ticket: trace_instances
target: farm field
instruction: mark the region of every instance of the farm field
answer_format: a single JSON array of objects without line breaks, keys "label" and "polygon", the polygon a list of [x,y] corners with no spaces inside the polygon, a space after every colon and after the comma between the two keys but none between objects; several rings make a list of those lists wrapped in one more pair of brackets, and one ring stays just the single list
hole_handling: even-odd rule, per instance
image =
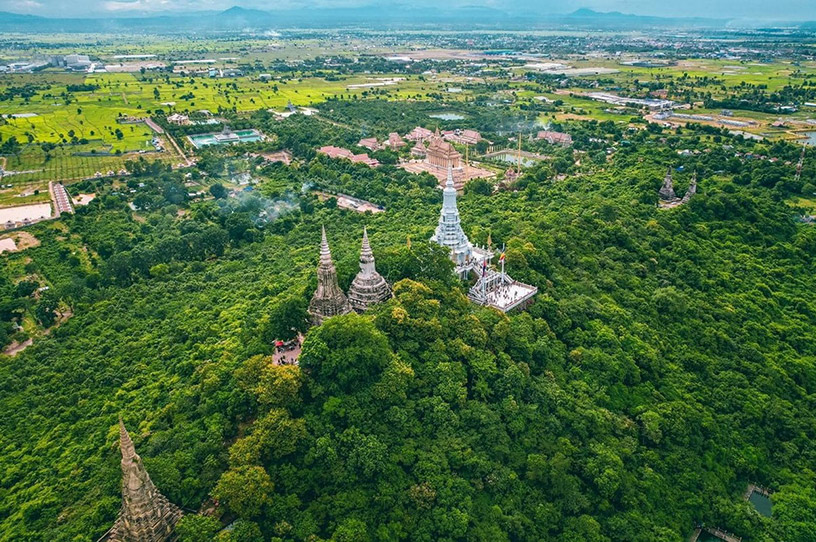
[{"label": "farm field", "polygon": [[[0,114],[6,117],[0,125],[0,142],[14,136],[23,146],[21,153],[7,157],[6,171],[25,172],[5,177],[5,182],[26,186],[50,180],[70,181],[92,176],[98,172],[119,171],[128,158],[125,153],[150,152],[144,157],[151,159],[154,149],[151,140],[156,134],[143,123],[121,124],[116,121],[122,117],[145,117],[160,109],[166,112],[180,112],[232,110],[239,113],[267,109],[283,110],[288,103],[303,106],[316,104],[331,98],[366,97],[373,88],[352,86],[371,84],[386,79],[388,75],[343,77],[335,80],[313,77],[267,82],[249,76],[219,79],[158,74],[55,74],[47,73],[6,76],[0,82],[7,87],[37,85],[42,88],[32,96],[0,101]],[[399,80],[396,84],[375,88],[380,92],[387,92],[389,99],[423,98],[456,78],[437,81],[422,81],[415,77]],[[39,147],[43,142],[63,145],[47,152]],[[162,152],[161,160],[172,161],[177,157]],[[82,84],[89,90],[70,91]],[[465,99],[465,92],[450,99]],[[165,140],[164,148],[172,150]]]}]

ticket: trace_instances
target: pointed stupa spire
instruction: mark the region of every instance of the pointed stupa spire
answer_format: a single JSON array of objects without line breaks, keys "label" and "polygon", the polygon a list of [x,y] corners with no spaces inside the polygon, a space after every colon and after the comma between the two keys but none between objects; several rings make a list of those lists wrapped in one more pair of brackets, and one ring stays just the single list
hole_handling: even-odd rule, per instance
[{"label": "pointed stupa spire", "polygon": [[451,250],[451,256],[457,266],[464,265],[470,258],[472,251],[472,246],[461,227],[459,212],[457,206],[457,193],[454,185],[452,168],[449,164],[446,184],[443,190],[443,203],[438,224],[435,232],[431,239],[438,244],[447,247]]},{"label": "pointed stupa spire", "polygon": [[665,201],[669,201],[676,200],[677,198],[673,187],[672,170],[671,166],[669,166],[662,186],[659,191],[659,195],[661,199]]},{"label": "pointed stupa spire", "polygon": [[162,495],[152,482],[142,463],[140,456],[136,452],[132,440],[120,416],[119,421],[119,438],[120,442],[122,478],[122,506],[115,524],[104,539],[110,542],[164,542],[172,539],[175,525],[182,515],[181,510]]},{"label": "pointed stupa spire", "polygon": [[447,169],[446,188],[454,188],[453,169],[451,164],[449,164]]},{"label": "pointed stupa spire", "polygon": [[351,308],[345,295],[338,285],[336,270],[332,260],[325,227],[322,227],[322,235],[320,251],[320,257],[317,271],[318,285],[309,305],[309,310],[314,326],[322,323],[324,319],[334,316],[351,312]]},{"label": "pointed stupa spire", "polygon": [[361,250],[361,262],[366,255],[373,263],[373,253],[371,249],[367,233],[367,227],[364,226],[364,230],[362,243]]},{"label": "pointed stupa spire", "polygon": [[325,262],[329,264],[333,265],[331,258],[331,253],[330,248],[328,244],[325,226],[322,226],[322,236],[320,250],[320,260],[321,264]]},{"label": "pointed stupa spire", "polygon": [[360,257],[360,270],[354,279],[349,290],[348,297],[351,307],[358,312],[364,312],[370,305],[384,301],[390,298],[392,294],[390,287],[383,277],[376,270],[374,258],[369,241],[366,228],[364,228]]},{"label": "pointed stupa spire", "polygon": [[129,461],[133,459],[137,454],[136,454],[134,445],[120,415],[119,419],[120,447],[123,462],[127,460]]}]

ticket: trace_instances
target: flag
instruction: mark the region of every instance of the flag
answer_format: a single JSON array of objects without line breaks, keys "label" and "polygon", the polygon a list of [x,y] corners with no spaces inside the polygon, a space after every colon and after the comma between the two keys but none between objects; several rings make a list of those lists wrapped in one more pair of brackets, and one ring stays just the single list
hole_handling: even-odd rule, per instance
[{"label": "flag", "polygon": [[505,254],[506,253],[502,252],[499,258],[499,261],[504,261],[505,259]]}]

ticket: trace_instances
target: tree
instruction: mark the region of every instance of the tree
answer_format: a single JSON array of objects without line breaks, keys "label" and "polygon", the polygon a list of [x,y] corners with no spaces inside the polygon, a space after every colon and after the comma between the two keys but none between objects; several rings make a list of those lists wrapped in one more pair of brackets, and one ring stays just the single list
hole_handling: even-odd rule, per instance
[{"label": "tree", "polygon": [[229,509],[242,518],[249,518],[257,516],[266,504],[271,503],[271,494],[274,488],[271,480],[265,469],[260,466],[251,466],[245,465],[233,468],[223,473],[213,491],[213,497],[224,503]]},{"label": "tree", "polygon": [[343,393],[350,393],[371,384],[390,363],[392,356],[386,337],[378,330],[368,318],[353,313],[331,318],[318,327],[312,328],[306,338],[299,361],[301,366],[311,372],[312,378],[330,394]]},{"label": "tree", "polygon": [[223,185],[219,183],[214,183],[216,184],[211,185],[209,189],[210,194],[216,199],[222,199],[226,197],[228,193],[226,189]]},{"label": "tree", "polygon": [[175,526],[175,532],[178,536],[178,542],[212,542],[215,536],[221,528],[220,522],[216,519],[210,516],[192,515],[184,515]]},{"label": "tree", "polygon": [[257,542],[265,540],[258,525],[254,522],[238,519],[232,526],[232,530],[224,532],[217,537],[217,542]]},{"label": "tree", "polygon": [[274,304],[262,322],[262,335],[266,343],[271,344],[276,340],[287,341],[295,338],[301,333],[305,333],[308,327],[307,303],[304,297],[299,295],[291,295]]},{"label": "tree", "polygon": [[474,179],[465,184],[464,189],[464,193],[467,194],[489,195],[493,192],[493,187],[487,180],[479,178],[480,179]]}]

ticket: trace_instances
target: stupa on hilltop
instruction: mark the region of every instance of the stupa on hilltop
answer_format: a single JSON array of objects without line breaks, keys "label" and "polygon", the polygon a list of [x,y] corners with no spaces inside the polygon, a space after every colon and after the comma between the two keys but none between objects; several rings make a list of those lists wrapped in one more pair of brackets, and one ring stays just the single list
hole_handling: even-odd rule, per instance
[{"label": "stupa on hilltop", "polygon": [[451,252],[451,257],[456,267],[456,272],[462,279],[466,277],[474,265],[479,266],[494,255],[489,250],[472,245],[461,227],[460,217],[457,205],[457,193],[453,178],[452,166],[449,166],[446,184],[443,190],[443,203],[437,227],[431,240],[442,246],[449,248]]},{"label": "stupa on hilltop", "polygon": [[175,540],[174,527],[182,515],[182,511],[163,496],[153,484],[138,455],[129,435],[120,417],[119,422],[122,476],[122,506],[116,521],[111,529],[101,540],[111,542],[163,542]]},{"label": "stupa on hilltop", "polygon": [[338,284],[336,269],[332,260],[326,234],[325,227],[323,227],[320,251],[320,258],[317,270],[318,283],[317,288],[310,302],[308,309],[313,325],[320,325],[326,318],[351,312],[352,309],[346,296],[340,288]]},{"label": "stupa on hilltop", "polygon": [[687,203],[691,198],[691,197],[695,195],[697,190],[697,177],[696,172],[693,176],[687,191],[681,200],[681,204]]},{"label": "stupa on hilltop", "polygon": [[663,184],[660,189],[659,192],[660,199],[664,201],[672,201],[678,199],[674,190],[673,184],[672,171],[671,166],[669,166]]},{"label": "stupa on hilltop", "polygon": [[696,194],[697,188],[697,176],[695,171],[688,188],[682,199],[678,197],[674,189],[671,167],[669,167],[659,192],[659,207],[665,209],[673,208],[685,204]]},{"label": "stupa on hilltop", "polygon": [[468,296],[470,300],[481,305],[490,306],[505,312],[518,308],[526,307],[537,292],[537,287],[516,281],[505,272],[505,257],[503,252],[500,257],[501,270],[494,269],[490,263],[494,255],[490,247],[481,247],[473,245],[467,237],[462,228],[456,200],[457,194],[450,169],[443,193],[443,203],[438,224],[431,241],[449,249],[451,257],[455,265],[455,272],[459,278],[465,280],[473,273],[479,278],[470,289]]},{"label": "stupa on hilltop", "polygon": [[369,242],[366,229],[364,228],[360,257],[360,270],[354,279],[348,293],[349,304],[357,312],[364,312],[370,305],[382,302],[388,299],[392,296],[391,288],[386,281],[376,270],[374,257]]}]

